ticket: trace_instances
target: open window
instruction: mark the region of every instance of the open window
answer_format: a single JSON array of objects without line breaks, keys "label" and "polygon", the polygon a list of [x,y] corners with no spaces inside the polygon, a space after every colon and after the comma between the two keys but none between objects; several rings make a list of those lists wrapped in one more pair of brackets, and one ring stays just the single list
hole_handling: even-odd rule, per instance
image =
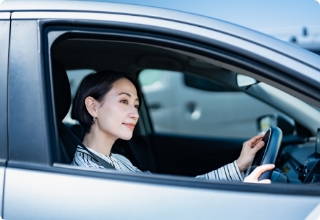
[{"label": "open window", "polygon": [[[150,114],[154,130],[157,133],[176,134],[202,137],[235,138],[249,138],[258,134],[259,130],[257,124],[257,119],[263,115],[283,113],[271,106],[257,99],[234,87],[214,81],[200,75],[196,74],[198,72],[189,73],[161,70],[151,70],[145,69],[139,75],[139,77]],[[226,75],[234,73],[225,69],[216,67],[212,65],[211,69],[206,70],[208,74],[211,73],[212,75],[225,72]]]},{"label": "open window", "polygon": [[[307,125],[300,122],[307,115],[307,111],[311,112],[314,108],[275,88],[257,80],[248,84],[248,78],[242,77],[248,72],[235,66],[223,65],[214,58],[187,52],[187,48],[176,50],[156,42],[142,43],[138,38],[126,38],[116,39],[105,36],[103,32],[92,32],[80,35],[75,33],[64,35],[55,40],[51,50],[54,77],[56,62],[68,74],[68,83],[71,87],[71,100],[83,77],[91,72],[110,69],[124,71],[138,78],[142,87],[143,98],[139,121],[134,133],[134,137],[129,141],[116,141],[113,151],[123,155],[142,171],[150,171],[154,173],[188,176],[194,176],[208,172],[237,159],[241,150],[243,142],[262,131],[260,124],[262,118],[271,115],[282,116],[290,121],[294,129],[287,134],[297,138],[283,144],[282,149],[288,145],[301,143],[304,138],[309,138],[316,123]],[[81,127],[70,115],[68,107],[63,118],[56,115],[58,127],[60,144],[56,162],[70,164],[76,145],[71,150],[68,143],[61,143],[62,127],[65,127],[81,141],[83,137]],[[293,164],[289,169],[287,164],[283,161],[286,156],[279,159],[279,168],[284,170],[293,169]],[[291,103],[281,103],[288,99],[295,100]],[[307,117],[315,118],[316,111]],[[239,80],[243,83],[247,83],[244,87],[238,84]],[[189,164],[190,157],[195,163]],[[55,106],[59,106],[57,98]],[[292,108],[298,104],[302,106]],[[59,85],[55,90],[59,90]]]}]

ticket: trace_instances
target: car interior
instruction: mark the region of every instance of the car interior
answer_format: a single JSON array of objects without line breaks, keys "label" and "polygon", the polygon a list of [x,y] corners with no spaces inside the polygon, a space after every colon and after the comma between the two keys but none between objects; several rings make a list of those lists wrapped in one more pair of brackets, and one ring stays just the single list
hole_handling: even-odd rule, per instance
[{"label": "car interior", "polygon": [[[265,96],[271,96],[274,90],[269,88],[267,84],[258,80],[243,86],[237,85],[237,76],[242,75],[248,75],[246,71],[228,64],[227,61],[216,60],[187,52],[183,53],[174,49],[146,43],[140,43],[121,40],[96,39],[91,37],[76,37],[65,38],[51,47],[51,66],[53,82],[56,122],[58,133],[58,153],[54,163],[71,164],[77,145],[83,140],[82,127],[77,123],[71,123],[64,118],[73,116],[69,112],[73,102],[70,86],[76,87],[68,77],[67,72],[71,70],[88,70],[92,72],[111,69],[126,72],[138,78],[142,70],[151,69],[181,72],[191,77],[188,83],[192,84],[198,78],[205,80],[205,85],[199,86],[210,87],[211,83],[222,86],[229,91],[237,91],[247,94],[278,111],[268,114],[261,112],[261,117],[256,119],[253,136],[265,131],[271,126],[277,126],[282,130],[283,136],[276,162],[276,171],[286,178],[278,182],[295,183],[312,183],[317,184],[320,180],[320,132],[315,129],[319,126],[319,110],[299,100],[300,108],[296,107],[297,103],[282,103],[281,95],[274,99],[269,99]],[[239,155],[243,144],[249,137],[240,137],[231,133],[229,137],[182,134],[169,132],[158,132],[155,128],[154,120],[150,111],[154,111],[145,98],[147,96],[143,91],[143,99],[141,105],[139,121],[134,131],[133,137],[130,141],[117,140],[111,152],[126,156],[139,170],[160,174],[178,175],[191,177],[209,172],[237,159]],[[276,89],[277,94],[282,94],[280,90]],[[301,109],[308,113],[301,114]],[[304,125],[303,120],[309,121]],[[285,96],[291,96],[283,92]],[[290,105],[294,106],[287,110]]]}]

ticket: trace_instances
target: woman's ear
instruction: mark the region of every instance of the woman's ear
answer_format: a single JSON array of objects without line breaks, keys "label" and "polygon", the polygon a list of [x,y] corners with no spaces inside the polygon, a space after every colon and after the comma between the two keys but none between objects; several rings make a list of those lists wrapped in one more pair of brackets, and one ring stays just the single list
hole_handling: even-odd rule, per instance
[{"label": "woman's ear", "polygon": [[86,97],[85,101],[85,105],[88,112],[93,118],[97,117],[98,113],[97,115],[97,109],[98,103],[93,97],[89,96],[87,97]]}]

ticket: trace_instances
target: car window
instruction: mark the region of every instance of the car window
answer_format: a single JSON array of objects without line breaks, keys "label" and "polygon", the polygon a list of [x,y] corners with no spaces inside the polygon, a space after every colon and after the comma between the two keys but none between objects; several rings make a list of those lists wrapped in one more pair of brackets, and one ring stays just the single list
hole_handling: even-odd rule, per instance
[{"label": "car window", "polygon": [[[276,117],[282,113],[278,109],[288,112],[283,106],[278,104],[283,100],[273,100],[279,95],[279,91],[270,89],[261,82],[247,79],[243,76],[236,80],[238,75],[235,71],[246,76],[255,75],[240,68],[235,68],[215,62],[210,62],[194,65],[195,58],[187,54],[132,42],[116,42],[108,40],[95,40],[90,38],[86,39],[81,34],[81,38],[68,39],[57,44],[52,50],[52,57],[67,70],[73,96],[84,76],[95,70],[98,71],[111,69],[123,71],[129,73],[135,77],[138,76],[142,89],[144,100],[140,109],[138,121],[131,140],[117,140],[112,148],[112,152],[124,156],[135,166],[142,171],[149,171],[154,173],[189,176],[195,176],[209,172],[235,160],[239,155],[243,142],[256,135],[260,132],[259,126],[264,129],[275,121]],[[71,164],[77,143],[70,144],[66,126],[81,142],[83,137],[81,126],[74,121],[67,115],[64,120],[64,127],[60,124],[58,128],[60,156],[57,162]],[[260,91],[264,99],[249,92]],[[195,164],[190,165],[190,158],[196,155]],[[89,48],[91,52],[90,57],[86,56]],[[288,128],[296,128],[289,123]],[[64,101],[63,96],[57,103]],[[130,51],[130,55],[126,56],[126,51]],[[296,118],[290,111],[290,117]],[[179,67],[176,60],[182,63]],[[151,52],[159,56],[150,55]],[[277,110],[270,106],[277,106]],[[178,69],[184,71],[172,71]],[[300,109],[294,110],[300,113]],[[265,120],[266,115],[270,116]],[[58,72],[53,71],[53,75]]]},{"label": "car window", "polygon": [[141,72],[139,77],[153,124],[155,132],[164,133],[201,136],[216,137],[243,137],[247,138],[259,133],[257,121],[260,116],[273,113],[279,113],[279,111],[257,99],[252,97],[241,91],[223,85],[217,82],[195,75],[172,71],[151,70],[147,69]]}]

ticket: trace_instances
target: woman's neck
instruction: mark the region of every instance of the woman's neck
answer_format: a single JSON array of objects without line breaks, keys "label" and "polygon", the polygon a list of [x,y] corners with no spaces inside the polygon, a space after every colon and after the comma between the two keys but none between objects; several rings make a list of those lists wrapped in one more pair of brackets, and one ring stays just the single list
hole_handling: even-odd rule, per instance
[{"label": "woman's neck", "polygon": [[110,156],[110,153],[113,145],[116,140],[114,137],[110,137],[97,128],[93,125],[91,128],[90,133],[87,133],[84,137],[83,144],[87,147],[92,149],[107,156]]}]

